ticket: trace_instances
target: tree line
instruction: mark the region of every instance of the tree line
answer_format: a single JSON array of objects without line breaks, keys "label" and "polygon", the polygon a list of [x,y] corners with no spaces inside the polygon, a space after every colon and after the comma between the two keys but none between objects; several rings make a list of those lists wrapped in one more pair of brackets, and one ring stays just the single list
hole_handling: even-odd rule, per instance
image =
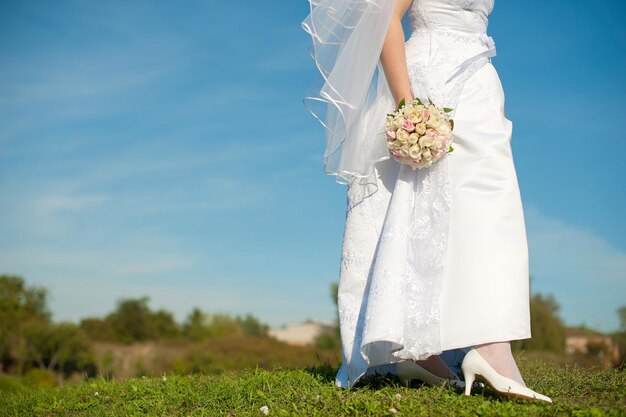
[{"label": "tree line", "polygon": [[233,316],[219,313],[209,314],[195,307],[182,323],[178,323],[171,312],[162,309],[154,311],[149,307],[149,297],[120,299],[112,312],[101,318],[97,317],[83,318],[78,324],[68,322],[54,323],[47,302],[47,292],[45,288],[28,285],[20,275],[0,275],[0,372],[21,375],[33,369],[52,371],[65,377],[77,372],[94,377],[98,372],[91,346],[92,341],[102,341],[127,344],[152,340],[173,339],[182,339],[193,341],[236,335],[267,337],[269,327],[250,314]]}]

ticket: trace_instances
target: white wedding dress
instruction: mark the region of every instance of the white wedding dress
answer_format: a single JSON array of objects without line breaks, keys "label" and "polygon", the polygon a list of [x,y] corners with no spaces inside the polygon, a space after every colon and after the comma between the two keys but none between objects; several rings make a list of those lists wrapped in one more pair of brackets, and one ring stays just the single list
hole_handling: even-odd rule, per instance
[{"label": "white wedding dress", "polygon": [[[420,359],[449,350],[489,342],[530,338],[528,253],[523,210],[510,144],[513,124],[504,116],[504,93],[497,73],[490,60],[495,53],[495,43],[486,33],[488,16],[493,8],[493,0],[414,0],[409,10],[412,34],[406,44],[407,64],[414,94],[420,91],[437,103],[454,108],[454,151],[428,169],[413,170],[390,159],[378,162],[368,181],[353,181],[347,187],[347,210],[340,270],[338,305],[342,343],[342,364],[335,379],[338,386],[350,389],[371,367],[411,359]],[[364,192],[363,182],[375,186],[375,193]]]}]

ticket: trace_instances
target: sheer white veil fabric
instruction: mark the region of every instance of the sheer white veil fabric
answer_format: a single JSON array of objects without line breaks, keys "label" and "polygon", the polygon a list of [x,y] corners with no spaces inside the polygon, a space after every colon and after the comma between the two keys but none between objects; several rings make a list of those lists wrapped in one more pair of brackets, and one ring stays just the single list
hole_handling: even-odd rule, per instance
[{"label": "sheer white veil fabric", "polygon": [[310,0],[310,13],[300,25],[312,38],[310,53],[319,71],[317,78],[304,98],[304,104],[311,113],[326,128],[326,147],[323,160],[325,174],[336,176],[337,182],[346,184],[358,178],[367,179],[373,171],[374,164],[378,161],[389,159],[384,133],[385,113],[393,109],[394,103],[379,60],[384,41],[395,4],[395,0]]}]

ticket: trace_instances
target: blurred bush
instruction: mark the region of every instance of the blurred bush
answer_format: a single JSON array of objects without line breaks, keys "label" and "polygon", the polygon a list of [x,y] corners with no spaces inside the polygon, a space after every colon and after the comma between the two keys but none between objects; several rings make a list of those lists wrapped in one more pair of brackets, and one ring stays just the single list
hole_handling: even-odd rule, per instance
[{"label": "blurred bush", "polygon": [[620,326],[619,330],[611,335],[617,343],[619,351],[619,356],[617,368],[622,369],[626,369],[626,306],[623,306],[617,310],[618,317],[619,315]]},{"label": "blurred bush", "polygon": [[0,374],[0,392],[12,392],[20,390],[24,388],[20,379],[14,376],[4,374]]},{"label": "blurred bush", "polygon": [[332,300],[335,305],[335,321],[333,327],[325,330],[317,336],[314,343],[318,349],[328,349],[340,351],[341,347],[341,339],[338,310],[338,283],[332,283],[330,289],[330,295]]},{"label": "blurred bush", "polygon": [[192,373],[207,373],[216,374],[234,370],[257,367],[270,370],[276,367],[291,368],[301,368],[317,366],[325,364],[338,367],[339,359],[334,350],[321,350],[311,346],[291,346],[270,338],[263,338],[251,336],[231,336],[207,340],[192,346],[187,353],[178,357],[173,365],[175,372],[183,374]]},{"label": "blurred bush", "polygon": [[42,369],[31,369],[23,376],[22,380],[22,384],[30,388],[51,388],[57,386],[57,378],[55,373],[51,371]]},{"label": "blurred bush", "polygon": [[11,275],[0,275],[0,364],[2,372],[28,376],[35,368],[48,372],[57,372],[65,376],[78,372],[93,375],[97,374],[96,365],[86,336],[76,325],[69,323],[52,324],[46,303],[47,294],[44,289],[26,286],[22,277]]},{"label": "blurred bush", "polygon": [[515,341],[511,343],[513,350],[539,351],[550,352],[561,354],[565,354],[566,328],[558,314],[560,307],[552,295],[545,296],[539,293],[535,293],[531,298],[530,303],[531,326],[532,338]]},{"label": "blurred bush", "polygon": [[80,328],[89,335],[90,339],[100,341],[119,342],[128,344],[145,341],[182,338],[194,341],[237,335],[243,335],[264,337],[268,334],[269,327],[250,314],[243,317],[220,313],[208,314],[195,307],[180,326],[171,313],[164,310],[152,311],[149,307],[149,297],[134,299],[124,299],[119,301],[115,310],[103,318],[86,318],[81,320]]},{"label": "blurred bush", "polygon": [[132,343],[137,341],[154,340],[165,338],[172,338],[180,336],[181,332],[180,326],[175,321],[172,314],[164,310],[153,311],[148,307],[149,297],[144,297],[136,299],[123,299],[118,302],[115,310],[104,318],[87,318],[81,320],[80,326],[89,336],[92,340],[115,341],[126,343]]}]

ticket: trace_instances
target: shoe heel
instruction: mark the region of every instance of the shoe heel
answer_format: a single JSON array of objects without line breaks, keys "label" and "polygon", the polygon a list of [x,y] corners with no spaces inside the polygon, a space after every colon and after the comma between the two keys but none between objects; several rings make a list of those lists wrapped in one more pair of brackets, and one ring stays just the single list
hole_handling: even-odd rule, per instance
[{"label": "shoe heel", "polygon": [[410,374],[408,370],[407,369],[407,365],[403,363],[398,363],[396,366],[396,374],[402,385],[407,386],[405,387],[410,387],[412,379]]},{"label": "shoe heel", "polygon": [[471,389],[475,380],[476,375],[475,372],[469,370],[463,369],[462,369],[465,381],[465,395],[470,397],[471,393]]},{"label": "shoe heel", "polygon": [[399,377],[400,380],[402,384],[406,387],[411,387],[411,378],[405,377]]},{"label": "shoe heel", "polygon": [[465,383],[465,396],[470,395],[472,386],[476,378],[476,375],[480,375],[483,380],[500,396],[505,397],[515,397],[530,400],[540,400],[552,403],[552,399],[542,394],[537,393],[516,381],[500,374],[473,348],[464,357],[461,367],[464,375]]}]

